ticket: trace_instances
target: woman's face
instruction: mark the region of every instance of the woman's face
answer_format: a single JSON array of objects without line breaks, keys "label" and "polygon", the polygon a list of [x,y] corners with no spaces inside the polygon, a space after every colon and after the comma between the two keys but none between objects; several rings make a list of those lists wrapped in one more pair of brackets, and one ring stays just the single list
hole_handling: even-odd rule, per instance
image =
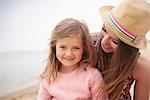
[{"label": "woman's face", "polygon": [[108,53],[112,53],[116,51],[118,45],[120,40],[116,37],[112,30],[108,29],[108,27],[107,27],[104,25],[103,25],[101,33],[102,37],[101,46],[104,52]]}]

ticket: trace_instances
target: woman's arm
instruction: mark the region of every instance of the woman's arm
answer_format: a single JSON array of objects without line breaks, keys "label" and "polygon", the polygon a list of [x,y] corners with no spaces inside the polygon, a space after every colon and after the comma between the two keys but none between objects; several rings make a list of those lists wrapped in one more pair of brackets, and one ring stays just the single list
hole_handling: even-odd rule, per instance
[{"label": "woman's arm", "polygon": [[135,67],[134,74],[133,76],[135,79],[136,80],[134,90],[134,100],[147,100],[149,99],[150,85],[150,60],[147,59],[140,56],[137,62],[137,65]]}]

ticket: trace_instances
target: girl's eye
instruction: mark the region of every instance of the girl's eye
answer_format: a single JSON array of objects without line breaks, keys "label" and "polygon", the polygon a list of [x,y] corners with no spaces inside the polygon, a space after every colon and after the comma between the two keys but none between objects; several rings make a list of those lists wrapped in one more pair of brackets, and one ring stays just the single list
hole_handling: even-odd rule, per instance
[{"label": "girl's eye", "polygon": [[74,47],[73,49],[77,50],[81,49],[79,47]]},{"label": "girl's eye", "polygon": [[119,44],[119,42],[115,40],[112,40],[113,43],[117,45]]},{"label": "girl's eye", "polygon": [[66,46],[61,46],[58,48],[60,48],[64,49],[65,47]]}]

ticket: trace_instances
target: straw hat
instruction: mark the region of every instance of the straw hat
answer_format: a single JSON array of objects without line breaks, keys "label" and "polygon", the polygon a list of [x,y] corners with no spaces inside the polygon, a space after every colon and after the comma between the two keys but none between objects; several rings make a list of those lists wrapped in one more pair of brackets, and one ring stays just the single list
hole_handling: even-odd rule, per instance
[{"label": "straw hat", "polygon": [[138,48],[142,48],[140,49],[146,48],[147,43],[146,42],[146,35],[150,29],[150,4],[147,2],[143,0],[122,0],[122,1],[115,6],[116,7],[110,6],[105,6],[101,8],[100,9],[100,13],[105,25],[106,25],[111,29],[112,29],[114,33],[120,40],[129,45]]}]

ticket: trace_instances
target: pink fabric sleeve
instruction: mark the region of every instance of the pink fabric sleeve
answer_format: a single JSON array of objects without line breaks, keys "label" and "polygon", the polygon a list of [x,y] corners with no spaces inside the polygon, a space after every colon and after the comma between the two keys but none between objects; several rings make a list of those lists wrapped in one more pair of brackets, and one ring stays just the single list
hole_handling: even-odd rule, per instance
[{"label": "pink fabric sleeve", "polygon": [[100,87],[104,86],[104,82],[101,74],[98,70],[96,70],[92,73],[91,74],[91,82],[90,87],[91,85],[90,89],[91,89],[92,100],[108,100],[108,99],[106,95],[102,95],[104,94],[98,92],[100,89]]},{"label": "pink fabric sleeve", "polygon": [[47,87],[47,83],[43,81],[42,81],[40,85],[38,93],[37,100],[51,100],[51,97],[48,91]]}]

